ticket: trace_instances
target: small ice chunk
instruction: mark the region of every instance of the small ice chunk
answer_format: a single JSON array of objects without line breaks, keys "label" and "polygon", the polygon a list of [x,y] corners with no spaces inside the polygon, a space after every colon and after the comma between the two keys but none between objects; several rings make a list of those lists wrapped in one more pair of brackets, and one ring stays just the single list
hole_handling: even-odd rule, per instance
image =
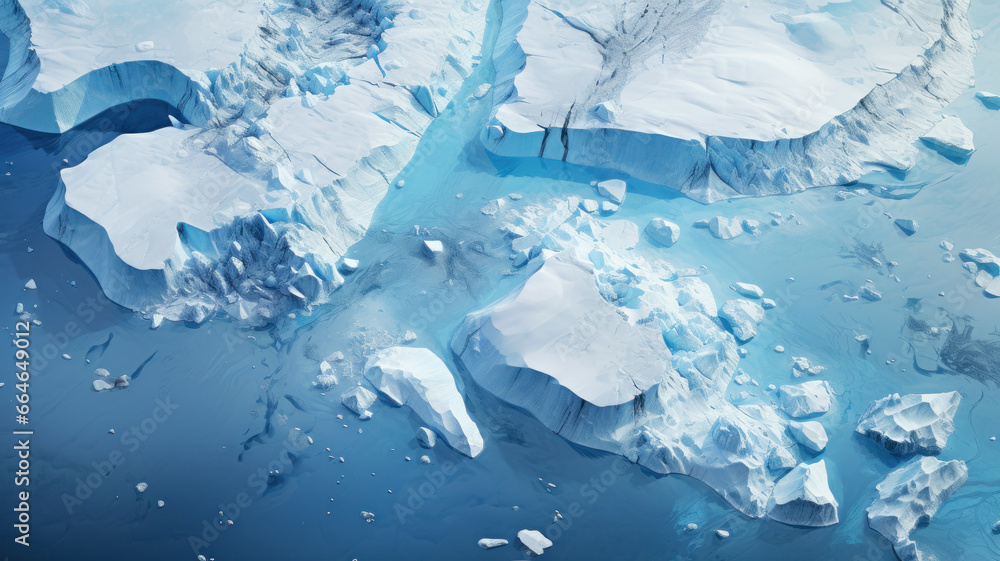
[{"label": "small ice chunk", "polygon": [[826,370],[826,367],[810,362],[806,357],[796,357],[792,356],[792,367],[794,371],[811,375],[817,375]]},{"label": "small ice chunk", "polygon": [[545,549],[550,547],[554,544],[540,532],[535,530],[529,530],[525,529],[518,532],[517,536],[520,541],[524,545],[536,555],[542,555]]},{"label": "small ice chunk", "polygon": [[751,219],[743,219],[741,223],[743,230],[752,235],[758,235],[760,232],[760,225],[759,221]]},{"label": "small ice chunk", "polygon": [[366,409],[359,414],[359,420],[366,421],[371,419],[373,415],[371,411]]},{"label": "small ice chunk", "polygon": [[341,399],[343,405],[345,406],[357,415],[359,415],[365,410],[370,408],[377,401],[377,395],[373,392],[361,386],[357,386],[343,395]]},{"label": "small ice chunk", "polygon": [[795,526],[818,527],[830,526],[839,522],[838,504],[829,486],[825,459],[812,464],[800,463],[776,483],[767,507],[767,516],[776,521]]},{"label": "small ice chunk", "polygon": [[797,442],[813,452],[818,453],[823,451],[827,445],[828,439],[825,429],[822,424],[816,421],[810,421],[802,422],[790,421],[788,426],[791,434]]},{"label": "small ice chunk", "polygon": [[740,282],[736,282],[731,288],[742,296],[749,298],[760,299],[763,297],[764,291],[758,286],[753,284]]},{"label": "small ice chunk", "polygon": [[618,205],[622,204],[626,195],[626,183],[618,178],[609,180],[598,182],[596,186],[599,193],[614,203]]},{"label": "small ice chunk", "polygon": [[599,211],[599,205],[597,201],[592,199],[584,199],[579,203],[579,207],[583,210],[588,213],[593,213]]},{"label": "small ice chunk", "polygon": [[491,84],[487,83],[483,83],[478,85],[473,94],[476,99],[483,99],[489,92],[491,88]]},{"label": "small ice chunk", "polygon": [[410,330],[406,330],[403,337],[403,341],[408,343],[414,341],[418,338],[417,337],[416,333]]},{"label": "small ice chunk", "polygon": [[481,213],[488,216],[493,216],[500,212],[504,209],[505,205],[505,201],[502,199],[494,199],[481,208]]},{"label": "small ice chunk", "polygon": [[946,116],[921,138],[926,144],[944,156],[964,158],[971,155],[975,150],[972,133],[957,116]]},{"label": "small ice chunk", "polygon": [[28,290],[34,290],[38,287],[34,279],[32,279],[34,278],[30,279],[25,283],[24,288]]},{"label": "small ice chunk", "polygon": [[432,462],[431,461],[430,457],[426,455],[422,455],[420,458],[420,462],[424,464],[429,464]]},{"label": "small ice chunk", "polygon": [[783,411],[792,417],[803,417],[820,413],[827,413],[832,407],[832,401],[833,393],[828,381],[815,380],[795,385],[784,385],[780,387],[778,395],[779,405]]},{"label": "small ice chunk", "polygon": [[134,47],[136,52],[142,53],[150,51],[154,49],[155,45],[153,41],[141,41],[136,43],[135,43]]},{"label": "small ice chunk", "polygon": [[719,529],[715,531],[715,534],[718,539],[726,539],[730,537],[730,533],[728,531]]},{"label": "small ice chunk", "polygon": [[129,375],[121,375],[114,380],[114,387],[119,388],[127,388],[130,384],[130,379]]},{"label": "small ice chunk", "polygon": [[108,377],[110,376],[110,372],[106,369],[102,368],[98,368],[94,370],[94,375],[100,376],[103,377]]},{"label": "small ice chunk", "polygon": [[138,493],[142,493],[146,491],[149,485],[145,482],[140,482],[135,486],[136,490]]},{"label": "small ice chunk", "polygon": [[659,217],[652,219],[647,225],[644,232],[654,241],[665,246],[670,247],[678,241],[680,233],[680,229],[678,225]]},{"label": "small ice chunk", "polygon": [[164,318],[164,315],[154,313],[152,315],[150,328],[155,330],[160,327]]},{"label": "small ice chunk", "polygon": [[743,229],[739,219],[735,218],[731,220],[721,216],[717,216],[710,219],[708,224],[708,228],[714,237],[725,240],[733,238],[743,233]]},{"label": "small ice chunk", "polygon": [[602,213],[607,214],[611,214],[617,212],[620,206],[610,201],[603,201],[600,205],[600,209]]},{"label": "small ice chunk", "polygon": [[341,273],[346,274],[350,274],[356,272],[360,264],[358,260],[344,257],[339,260],[338,269]]},{"label": "small ice chunk", "polygon": [[422,245],[422,251],[427,257],[434,258],[438,255],[442,253],[444,249],[443,243],[438,240],[425,240]]},{"label": "small ice chunk", "polygon": [[1000,110],[1000,95],[986,91],[980,91],[976,93],[976,98],[980,100],[987,108],[995,110]]},{"label": "small ice chunk", "polygon": [[492,549],[508,545],[509,541],[505,539],[495,538],[483,538],[478,541],[478,547],[484,550]]},{"label": "small ice chunk", "polygon": [[109,390],[115,387],[113,383],[107,381],[102,379],[98,379],[93,381],[93,386],[94,390],[99,392],[102,391]]},{"label": "small ice chunk", "polygon": [[695,531],[699,528],[698,524],[691,522],[693,523],[688,523],[685,528],[688,531]]},{"label": "small ice chunk", "polygon": [[162,500],[158,500],[157,502],[157,506],[158,508],[162,508],[165,506],[165,502]]},{"label": "small ice chunk", "polygon": [[737,299],[725,302],[719,312],[719,317],[723,319],[726,326],[741,343],[752,339],[757,333],[757,327],[764,318],[764,310],[759,304],[745,299]]},{"label": "small ice chunk", "polygon": [[421,446],[428,449],[433,448],[436,444],[436,434],[430,429],[426,427],[419,427],[416,432],[416,439]]},{"label": "small ice chunk", "polygon": [[954,249],[954,244],[951,242],[947,240],[942,240],[939,245],[940,248],[946,251],[950,251]]},{"label": "small ice chunk", "polygon": [[776,303],[773,299],[767,298],[762,298],[761,306],[767,311],[776,307]]},{"label": "small ice chunk", "polygon": [[882,293],[877,290],[872,286],[868,285],[863,285],[858,290],[858,295],[863,298],[870,301],[878,301],[882,299]]},{"label": "small ice chunk", "polygon": [[15,312],[16,314],[20,314],[24,313],[24,308],[23,303],[18,303],[15,308]]}]

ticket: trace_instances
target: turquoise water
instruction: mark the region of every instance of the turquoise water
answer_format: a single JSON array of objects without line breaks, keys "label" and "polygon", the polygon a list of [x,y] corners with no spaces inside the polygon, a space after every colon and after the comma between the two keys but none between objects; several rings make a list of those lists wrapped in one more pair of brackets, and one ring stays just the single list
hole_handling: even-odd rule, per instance
[{"label": "turquoise water", "polygon": [[[317,358],[338,350],[358,358],[389,334],[413,328],[420,343],[453,362],[447,344],[464,315],[524,280],[520,274],[507,275],[509,251],[472,225],[483,203],[510,193],[521,193],[525,204],[571,195],[590,196],[595,171],[554,162],[497,160],[484,153],[474,135],[488,116],[487,102],[459,102],[431,127],[404,173],[405,189],[392,189],[378,209],[368,235],[351,250],[364,264],[327,307],[267,329],[243,330],[219,320],[198,327],[170,324],[150,331],[147,321],[106,301],[87,269],[41,231],[41,219],[61,166],[73,164],[115,135],[97,126],[60,137],[31,137],[10,129],[0,130],[1,192],[6,204],[0,241],[1,308],[21,301],[43,321],[32,342],[41,352],[32,386],[34,445],[31,549],[11,550],[10,512],[0,527],[4,556],[25,559],[195,559],[195,549],[214,559],[516,559],[522,554],[511,547],[483,553],[475,544],[480,537],[513,537],[522,527],[543,530],[554,542],[545,559],[730,559],[895,560],[887,543],[867,527],[865,512],[877,484],[897,463],[852,433],[857,417],[870,401],[893,392],[962,391],[963,403],[943,459],[961,458],[969,464],[970,480],[914,538],[941,559],[989,559],[1000,553],[989,527],[1000,515],[995,489],[1000,481],[1000,428],[997,384],[947,372],[925,374],[914,370],[902,328],[914,304],[968,318],[975,337],[988,338],[1000,325],[1000,301],[970,290],[961,264],[942,262],[939,241],[999,251],[1000,112],[984,109],[970,91],[951,107],[974,130],[978,151],[967,164],[957,165],[931,154],[902,182],[920,189],[898,189],[898,179],[870,178],[913,197],[835,199],[836,189],[819,189],[790,196],[730,201],[707,206],[638,184],[615,217],[642,225],[657,215],[682,225],[681,242],[669,249],[640,244],[639,251],[681,267],[708,266],[706,279],[721,302],[735,280],[756,283],[777,300],[740,366],[765,386],[792,382],[789,356],[805,356],[829,368],[824,374],[839,394],[836,410],[821,419],[831,438],[825,457],[842,522],[834,527],[806,530],[742,516],[703,484],[682,476],[657,476],[611,456],[572,446],[527,416],[464,384],[467,402],[487,441],[484,453],[472,461],[438,445],[425,466],[412,435],[420,421],[406,410],[380,404],[372,421],[361,423],[340,406],[337,394],[323,395],[310,387]],[[986,32],[977,62],[978,89],[1000,91],[1000,5],[978,2],[972,9],[973,26]],[[801,220],[724,242],[688,226],[699,218],[740,215],[762,220],[773,209]],[[900,283],[844,254],[857,241],[882,243]],[[835,281],[860,284],[871,277],[886,296],[879,302],[845,302],[823,286]],[[414,224],[429,230],[456,250],[441,267],[420,258]],[[142,368],[126,391],[95,393],[90,386],[97,365],[120,375]],[[165,108],[139,104],[121,114],[134,130],[165,120]],[[296,427],[310,435],[315,444],[289,457],[285,442]],[[922,228],[908,238],[882,213],[916,219]],[[468,92],[493,74],[485,62],[467,82]],[[6,377],[0,400],[5,410],[13,409],[12,384]],[[872,355],[863,355],[854,335],[870,334]],[[212,520],[221,508],[235,524],[222,527]],[[112,456],[121,460],[108,476],[101,468]],[[35,278],[39,291],[21,291],[26,279]],[[0,452],[5,465],[14,465],[11,447]],[[711,534],[718,527],[732,533],[722,542]],[[361,519],[361,510],[376,513],[372,524]],[[133,487],[142,480],[150,487],[139,496]],[[700,524],[701,532],[684,531],[688,522]],[[0,488],[6,505],[10,485]]]}]

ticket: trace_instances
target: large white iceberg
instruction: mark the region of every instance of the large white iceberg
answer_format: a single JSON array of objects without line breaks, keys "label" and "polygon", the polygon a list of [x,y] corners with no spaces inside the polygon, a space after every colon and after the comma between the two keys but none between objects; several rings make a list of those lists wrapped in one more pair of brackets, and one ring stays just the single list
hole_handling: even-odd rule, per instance
[{"label": "large white iceberg", "polygon": [[955,391],[935,394],[910,394],[903,396],[895,394],[874,401],[861,416],[856,431],[883,445],[886,449],[895,454],[902,455],[918,452],[925,454],[937,454],[942,451],[954,429],[953,420],[961,400],[961,395]]},{"label": "large white iceberg", "polygon": [[913,143],[940,119],[938,112],[972,84],[975,47],[966,14],[970,0],[919,0],[868,5],[840,4],[844,9],[819,11],[801,1],[747,2],[740,0],[670,0],[607,2],[596,0],[536,0],[514,4],[505,15],[493,56],[497,72],[495,121],[481,135],[487,149],[506,156],[547,158],[623,171],[636,178],[679,191],[705,202],[741,195],[788,193],[811,187],[847,183],[870,171],[911,168],[918,152]]},{"label": "large white iceberg", "polygon": [[795,467],[777,482],[768,504],[767,515],[771,519],[791,525],[814,527],[828,526],[839,522],[838,511],[838,503],[829,487],[828,477],[825,460],[821,460],[812,464],[802,463]]},{"label": "large white iceberg", "polygon": [[463,399],[448,368],[433,352],[425,348],[393,347],[378,352],[370,357],[365,368],[365,376],[378,390],[396,404],[409,406],[422,420],[430,425],[442,435],[451,447],[470,457],[475,457],[483,450],[484,442],[478,428],[467,412]]},{"label": "large white iceberg", "polygon": [[742,512],[763,517],[774,479],[785,470],[770,460],[778,449],[784,457],[791,444],[772,409],[762,406],[737,407],[725,400],[725,390],[733,376],[738,359],[733,339],[716,325],[689,295],[680,306],[677,287],[645,273],[641,261],[624,262],[600,243],[591,251],[578,238],[572,248],[542,256],[535,272],[511,294],[467,317],[452,339],[452,350],[477,384],[502,399],[531,413],[546,426],[572,442],[622,455],[657,473],[684,473],[707,483]]},{"label": "large white iceberg", "polygon": [[885,479],[877,485],[878,497],[867,510],[869,525],[890,542],[901,561],[919,561],[923,558],[910,534],[918,526],[928,524],[940,507],[969,478],[966,463],[957,459],[945,462],[933,457],[919,457],[891,472]]},{"label": "large white iceberg", "polygon": [[147,314],[198,322],[222,311],[243,324],[265,324],[286,313],[323,303],[343,282],[335,266],[348,247],[363,236],[375,207],[413,153],[420,138],[438,112],[454,98],[480,52],[488,4],[483,0],[364,1],[346,4],[332,0],[231,3],[202,0],[169,0],[144,13],[125,0],[92,0],[83,14],[36,0],[2,0],[3,32],[11,41],[18,65],[8,67],[0,87],[0,121],[39,131],[62,132],[118,106],[138,100],[160,100],[173,108],[175,126],[143,134],[119,137],[66,170],[45,214],[45,231],[73,250],[90,268],[111,300]]}]

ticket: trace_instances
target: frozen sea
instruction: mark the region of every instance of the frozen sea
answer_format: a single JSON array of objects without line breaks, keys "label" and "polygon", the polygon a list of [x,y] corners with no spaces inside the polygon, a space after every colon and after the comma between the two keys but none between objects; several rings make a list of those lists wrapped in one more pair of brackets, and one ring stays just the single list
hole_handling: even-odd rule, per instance
[{"label": "frozen sea", "polygon": [[[732,385],[729,395],[794,382],[788,358],[800,355],[827,367],[824,376],[838,393],[835,411],[822,419],[831,439],[824,457],[840,508],[840,525],[818,529],[797,528],[740,514],[704,484],[683,476],[659,476],[612,456],[573,446],[529,417],[465,383],[466,400],[488,444],[474,461],[441,445],[425,452],[412,437],[421,421],[407,410],[378,403],[372,421],[358,421],[331,396],[314,389],[315,357],[338,351],[361,358],[402,325],[457,370],[447,344],[464,315],[523,281],[522,273],[504,275],[508,252],[471,227],[485,202],[517,192],[528,202],[573,194],[590,198],[599,171],[552,161],[501,159],[487,155],[474,137],[490,113],[487,102],[456,102],[431,126],[402,175],[406,188],[391,190],[378,208],[368,234],[350,252],[366,263],[325,307],[265,329],[240,329],[221,319],[196,326],[168,322],[152,331],[148,321],[106,300],[88,268],[42,231],[42,216],[63,169],[117,136],[168,126],[166,105],[144,102],[114,109],[59,137],[0,127],[0,191],[6,210],[0,217],[0,299],[12,330],[19,301],[43,323],[32,335],[36,351],[32,387],[32,547],[14,550],[11,485],[1,487],[0,554],[15,559],[195,559],[198,552],[218,560],[297,559],[517,559],[522,553],[512,547],[482,552],[475,543],[484,536],[512,540],[521,528],[541,529],[554,543],[545,559],[714,560],[894,560],[890,544],[868,527],[865,514],[878,484],[899,462],[853,432],[857,417],[871,401],[891,393],[962,392],[963,402],[943,458],[966,460],[970,479],[913,538],[941,560],[976,560],[1000,557],[1000,541],[989,529],[1000,517],[1000,443],[988,439],[1000,433],[1000,363],[991,361],[975,375],[918,370],[906,330],[910,318],[956,320],[987,347],[1000,345],[1000,299],[987,299],[958,262],[943,262],[941,240],[1000,253],[1000,111],[986,109],[974,96],[976,90],[1000,90],[1000,3],[973,2],[971,26],[984,32],[976,65],[977,84],[950,107],[975,133],[977,151],[967,163],[951,162],[931,152],[907,176],[873,176],[852,188],[877,192],[838,201],[838,188],[816,189],[790,196],[740,199],[707,206],[650,185],[630,184],[629,200],[615,216],[643,226],[656,215],[682,225],[682,239],[671,249],[644,246],[643,251],[682,267],[707,266],[706,280],[721,301],[735,280],[756,283],[777,301],[740,365],[761,387]],[[794,218],[759,234],[723,241],[689,225],[714,215],[752,217],[766,224],[772,210]],[[449,243],[462,242],[478,249],[435,267],[422,258],[412,235],[416,224]],[[850,253],[859,244],[880,244],[899,282]],[[133,378],[125,391],[94,393],[92,371],[98,367]],[[870,278],[885,295],[880,302],[842,300],[843,287],[863,285]],[[466,82],[466,90],[491,80],[493,69],[484,62]],[[14,411],[13,379],[5,376],[0,398],[3,411]],[[888,216],[918,220],[918,233],[906,237]],[[10,436],[0,451],[5,467],[15,463]],[[872,354],[865,354],[855,336],[870,335]],[[313,446],[296,447],[301,432],[312,438]],[[726,541],[715,538],[716,528],[731,532]],[[220,509],[232,525],[217,523]],[[39,289],[23,290],[29,278]],[[375,513],[370,524],[358,514]]]}]

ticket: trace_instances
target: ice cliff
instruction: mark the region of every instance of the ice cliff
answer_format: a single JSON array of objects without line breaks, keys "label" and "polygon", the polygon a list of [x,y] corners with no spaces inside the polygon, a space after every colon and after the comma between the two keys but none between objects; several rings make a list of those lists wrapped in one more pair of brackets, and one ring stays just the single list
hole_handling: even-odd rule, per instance
[{"label": "ice cliff", "polygon": [[[247,325],[265,324],[285,313],[325,302],[343,281],[335,265],[347,248],[361,237],[390,182],[408,161],[431,120],[452,100],[480,53],[487,9],[486,0],[447,1],[257,1],[248,6],[192,0],[177,0],[159,5],[155,18],[123,0],[93,0],[65,10],[49,2],[1,0],[6,35],[12,40],[11,57],[25,59],[4,73],[0,121],[39,131],[61,132],[130,101],[155,99],[167,102],[176,112],[175,127],[118,139],[94,151],[81,165],[63,171],[62,183],[45,212],[45,231],[68,246],[92,269],[111,300],[149,315],[198,322],[222,311]],[[31,91],[25,91],[35,72],[38,76]],[[25,45],[33,39],[38,58]]]},{"label": "ice cliff", "polygon": [[497,71],[494,121],[481,134],[484,146],[498,155],[517,157],[539,157],[603,168],[675,190],[702,201],[793,192],[812,187],[849,183],[869,171],[910,169],[917,153],[916,141],[942,119],[940,111],[972,84],[974,45],[967,19],[968,0],[890,1],[839,11],[837,19],[827,12],[810,10],[800,2],[747,3],[742,0],[665,0],[615,3],[569,0],[511,1],[493,55]]}]

